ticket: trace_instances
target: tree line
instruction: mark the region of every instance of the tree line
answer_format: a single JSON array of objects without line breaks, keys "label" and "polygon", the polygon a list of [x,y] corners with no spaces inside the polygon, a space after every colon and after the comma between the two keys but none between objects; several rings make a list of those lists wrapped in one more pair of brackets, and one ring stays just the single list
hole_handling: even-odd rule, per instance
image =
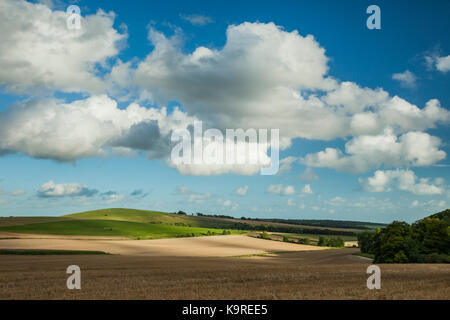
[{"label": "tree line", "polygon": [[374,263],[450,263],[450,231],[449,223],[444,219],[429,217],[418,221],[410,225],[405,222],[395,221],[384,228],[371,232],[362,232],[357,235],[359,246],[362,253],[374,254]]}]

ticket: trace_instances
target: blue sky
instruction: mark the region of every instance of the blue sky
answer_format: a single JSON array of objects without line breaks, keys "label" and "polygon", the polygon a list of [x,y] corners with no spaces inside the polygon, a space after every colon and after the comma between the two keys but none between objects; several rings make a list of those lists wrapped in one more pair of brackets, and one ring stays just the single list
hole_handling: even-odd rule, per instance
[{"label": "blue sky", "polygon": [[[394,220],[412,221],[448,207],[450,201],[448,159],[449,122],[450,44],[448,40],[450,4],[446,1],[285,1],[281,2],[267,1],[132,1],[43,1],[24,2],[7,0],[2,12],[13,19],[0,16],[2,30],[7,30],[0,40],[0,111],[0,216],[23,215],[56,215],[108,207],[127,207],[166,211],[182,211],[257,217],[353,220],[387,222]],[[271,177],[248,171],[242,174],[232,170],[207,169],[201,174],[189,174],[167,161],[170,151],[167,138],[177,120],[187,126],[193,118],[219,129],[249,125],[278,128],[290,144],[281,150],[282,172]],[[73,2],[81,8],[81,31],[64,30],[66,15],[64,11]],[[368,30],[366,8],[373,3],[381,8],[381,30]],[[204,46],[207,58],[191,59]],[[130,108],[133,104],[142,109],[133,113]],[[290,93],[300,95],[291,101]],[[280,64],[287,69],[279,73]],[[167,106],[167,114],[159,112]]]}]

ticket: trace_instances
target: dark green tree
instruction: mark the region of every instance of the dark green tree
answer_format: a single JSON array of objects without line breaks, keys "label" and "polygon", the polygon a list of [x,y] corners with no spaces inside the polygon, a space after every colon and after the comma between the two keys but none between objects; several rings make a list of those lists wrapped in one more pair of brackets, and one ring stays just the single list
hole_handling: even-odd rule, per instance
[{"label": "dark green tree", "polygon": [[443,220],[436,218],[427,218],[422,220],[421,220],[414,223],[411,228],[411,236],[414,241],[419,244],[418,250],[420,254],[429,254],[434,253],[443,254],[450,254],[450,237],[447,223]]},{"label": "dark green tree", "polygon": [[374,236],[374,251],[375,257],[374,262],[376,263],[380,262],[391,263],[405,263],[409,261],[408,256],[408,241],[410,238],[410,226],[405,222],[394,221],[393,223],[382,229],[378,237]]},{"label": "dark green tree", "polygon": [[327,246],[328,244],[328,239],[326,237],[322,236],[319,237],[318,246]]}]

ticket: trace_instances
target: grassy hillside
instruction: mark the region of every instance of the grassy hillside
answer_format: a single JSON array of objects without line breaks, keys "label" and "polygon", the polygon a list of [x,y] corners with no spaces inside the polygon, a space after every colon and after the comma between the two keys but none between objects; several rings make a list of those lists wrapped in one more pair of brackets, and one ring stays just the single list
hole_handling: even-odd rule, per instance
[{"label": "grassy hillside", "polygon": [[68,220],[71,218],[59,217],[0,217],[0,227],[7,226],[22,225],[34,223],[48,222],[59,221]]},{"label": "grassy hillside", "polygon": [[[101,220],[87,220],[74,220],[51,222],[37,223],[22,225],[4,227],[0,227],[0,231],[20,233],[41,234],[64,235],[97,236],[122,236],[137,239],[153,239],[168,238],[188,236],[200,236],[214,233],[222,235],[223,229],[212,229],[193,227],[189,227],[151,223],[147,223],[127,221]],[[232,233],[243,233],[238,231],[232,231]]]},{"label": "grassy hillside", "polygon": [[[272,232],[281,232],[290,233],[327,235],[356,236],[356,232],[365,230],[366,229],[343,228],[324,226],[312,226],[278,222],[253,219],[239,219],[226,216],[207,216],[209,215],[193,216],[180,214],[130,209],[107,209],[103,210],[98,210],[68,215],[64,217],[80,219],[109,219],[125,221],[132,221],[158,223],[182,226],[240,230],[264,230]],[[279,221],[289,221],[280,219]]]},{"label": "grassy hillside", "polygon": [[231,233],[242,233],[246,231],[263,231],[301,234],[305,235],[329,235],[353,237],[362,229],[347,228],[365,224],[363,223],[351,224],[347,222],[332,221],[322,225],[316,221],[309,226],[296,224],[301,220],[288,223],[284,220],[271,221],[267,220],[240,219],[224,216],[208,216],[204,215],[196,216],[155,211],[115,208],[90,211],[66,215],[61,217],[0,218],[0,231],[39,234],[99,236],[123,236],[138,239],[151,239],[186,236],[188,235],[195,236],[211,234],[222,234],[223,230],[236,230]]},{"label": "grassy hillside", "polygon": [[154,211],[132,209],[115,208],[111,209],[104,209],[84,212],[66,215],[64,217],[75,219],[84,219],[107,220],[129,221],[133,222],[150,223],[157,223],[173,225],[177,224],[182,225],[186,225],[197,226],[191,224],[192,220],[190,216],[187,216],[162,212]]}]

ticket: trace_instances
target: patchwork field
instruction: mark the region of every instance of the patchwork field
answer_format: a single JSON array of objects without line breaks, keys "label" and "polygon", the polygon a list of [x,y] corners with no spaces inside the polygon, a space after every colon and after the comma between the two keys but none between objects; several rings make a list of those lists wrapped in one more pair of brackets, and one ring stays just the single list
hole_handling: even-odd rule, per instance
[{"label": "patchwork field", "polygon": [[[360,251],[356,248],[336,249],[295,243],[297,239],[308,237],[314,245],[322,231],[331,238],[340,236],[351,245],[355,245],[353,231],[360,230],[346,227],[329,229],[336,222],[325,222],[323,226],[294,226],[277,222],[255,221],[244,220],[246,224],[237,219],[210,217],[198,217],[150,211],[119,209],[108,209],[57,217],[0,218],[0,299],[450,299],[450,264],[414,264],[380,265],[382,272],[382,290],[368,290],[366,286],[366,269],[372,260],[354,254]],[[82,290],[68,290],[66,286],[66,267],[74,264],[80,266],[82,273]],[[270,232],[274,240],[258,239],[260,225],[263,231],[272,228],[288,228],[299,233]],[[251,230],[239,230],[243,225],[250,226]],[[290,242],[283,242],[283,236],[289,236]],[[344,229],[352,234],[339,234]]]}]

